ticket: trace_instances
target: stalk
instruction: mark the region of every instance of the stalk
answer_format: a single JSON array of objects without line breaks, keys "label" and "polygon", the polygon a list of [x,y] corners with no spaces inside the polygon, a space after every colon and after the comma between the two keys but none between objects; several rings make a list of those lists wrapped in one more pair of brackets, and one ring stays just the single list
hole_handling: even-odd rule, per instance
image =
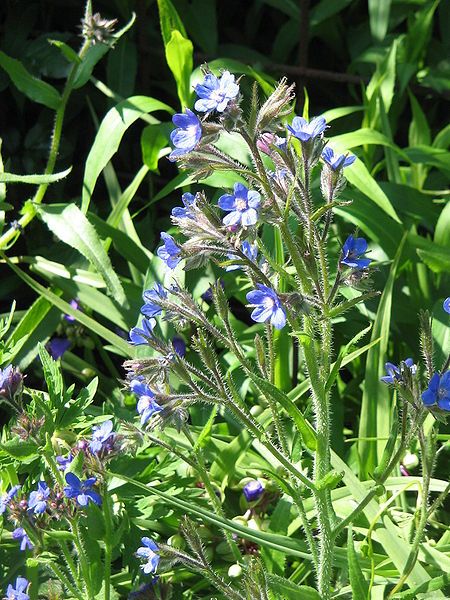
[{"label": "stalk", "polygon": [[[196,467],[204,484],[210,500],[216,512],[221,518],[225,518],[222,506],[216,494],[207,470],[201,449],[196,447],[195,442],[188,428],[184,425],[183,432],[191,445],[193,453],[196,459]],[[224,533],[226,540],[235,560],[238,562],[242,561],[241,553],[237,545],[229,531],[224,530]]]},{"label": "stalk", "polygon": [[[61,139],[63,123],[67,104],[71,94],[75,77],[78,70],[79,63],[73,65],[65,85],[59,106],[56,111],[55,120],[50,146],[49,155],[44,173],[46,176],[53,173],[57,158]],[[33,220],[36,215],[36,209],[29,209],[18,221],[19,227],[12,227],[0,237],[0,249],[4,249],[18,234],[18,230],[22,230]],[[43,200],[49,184],[46,183],[39,185],[32,200],[32,205],[40,204]],[[91,44],[91,40],[86,40],[83,44],[78,54],[78,56],[82,61]]]},{"label": "stalk", "polygon": [[112,513],[110,499],[107,487],[107,481],[105,481],[103,499],[104,497],[103,505],[105,528],[105,534],[104,541],[105,545],[104,566],[104,600],[110,600],[111,594],[111,570],[112,548],[111,540],[112,536]]}]

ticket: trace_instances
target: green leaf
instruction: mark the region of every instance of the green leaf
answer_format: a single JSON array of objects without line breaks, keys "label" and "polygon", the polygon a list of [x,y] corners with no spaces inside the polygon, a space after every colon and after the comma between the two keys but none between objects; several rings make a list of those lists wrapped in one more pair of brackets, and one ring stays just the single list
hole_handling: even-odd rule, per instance
[{"label": "green leaf", "polygon": [[385,37],[388,29],[390,12],[391,0],[368,0],[371,35],[378,41],[382,41]]},{"label": "green leaf", "polygon": [[429,250],[419,249],[418,248],[417,253],[421,259],[433,272],[440,273],[446,273],[450,272],[450,248],[441,247],[437,247]]},{"label": "green leaf", "polygon": [[171,37],[165,48],[166,58],[169,67],[173,74],[177,86],[177,90],[182,109],[191,105],[192,92],[190,86],[190,78],[193,68],[193,46],[191,41],[186,39],[179,31],[175,30],[171,32]]},{"label": "green leaf", "polygon": [[16,175],[18,174],[8,173],[4,172],[0,173],[0,183],[22,183],[36,185],[53,183],[62,179],[66,177],[71,171],[73,167],[70,167],[64,171],[56,173],[50,174]]},{"label": "green leaf", "polygon": [[[369,351],[367,357],[365,379],[360,418],[359,437],[364,438],[375,437],[388,438],[390,429],[390,396],[387,386],[379,381],[384,371],[384,364],[388,358],[386,355],[389,339],[393,288],[406,237],[406,233],[400,241],[379,305],[372,332],[371,341],[381,338],[380,343],[373,346]],[[360,440],[358,446],[360,465],[360,474],[363,479],[373,472],[383,451],[383,442]]]},{"label": "green leaf", "polygon": [[79,56],[69,45],[64,42],[60,40],[52,39],[48,39],[48,42],[52,45],[58,48],[68,61],[75,64],[80,64],[82,61]]},{"label": "green leaf", "polygon": [[39,354],[43,368],[44,376],[47,387],[50,400],[52,407],[56,408],[60,406],[63,397],[64,387],[63,381],[59,365],[49,354],[42,344],[38,344],[38,348]]},{"label": "green leaf", "polygon": [[381,95],[386,113],[388,114],[393,100],[396,80],[396,73],[395,69],[396,65],[396,59],[398,44],[398,39],[395,38],[389,50],[379,64],[367,87],[366,92],[368,100],[376,99],[379,92]]},{"label": "green leaf", "polygon": [[316,436],[315,431],[298,408],[289,397],[289,396],[268,381],[252,373],[248,373],[249,377],[254,383],[257,388],[263,395],[271,397],[275,402],[280,404],[287,413],[293,420],[298,430],[302,437],[304,444],[311,450],[315,450],[316,446]]},{"label": "green leaf", "polygon": [[359,564],[359,559],[354,547],[354,543],[352,531],[352,527],[348,527],[347,546],[347,551],[349,570],[349,575],[352,592],[352,596],[353,600],[368,600],[369,588],[367,581],[365,579]]},{"label": "green leaf", "polygon": [[166,123],[162,123],[160,124],[154,124],[146,126],[142,132],[141,137],[141,146],[143,161],[150,171],[157,171],[159,159],[167,153],[162,151],[169,146],[169,134],[173,129],[173,125]]},{"label": "green leaf", "polygon": [[0,65],[8,74],[14,84],[17,88],[21,92],[32,101],[42,104],[54,110],[58,108],[60,104],[61,98],[57,90],[47,83],[31,75],[19,60],[7,56],[4,52],[0,51]]},{"label": "green leaf", "polygon": [[134,96],[122,101],[109,111],[103,120],[98,131],[93,145],[87,158],[84,177],[82,197],[82,211],[86,213],[99,175],[117,151],[124,133],[134,122],[144,114],[160,110],[172,113],[172,109],[167,105],[153,98],[144,96]]},{"label": "green leaf", "polygon": [[431,600],[432,597],[428,593],[440,590],[445,587],[450,585],[450,574],[443,574],[421,584],[409,590],[395,594],[393,597],[396,600],[417,600],[419,594],[428,594],[422,598],[428,598]]},{"label": "green leaf", "polygon": [[114,346],[123,356],[128,357],[133,356],[134,352],[129,343],[121,337],[109,330],[98,322],[81,311],[73,309],[71,305],[63,300],[50,290],[46,288],[36,281],[11,261],[4,253],[0,251],[0,256],[8,265],[27,285],[38,293],[42,297],[50,302],[62,312],[70,315],[83,325],[94,332]]},{"label": "green leaf", "polygon": [[17,436],[12,439],[0,444],[0,449],[7,453],[10,456],[16,459],[21,460],[26,460],[33,456],[37,454],[38,446],[34,443],[25,441]]},{"label": "green leaf", "polygon": [[308,586],[302,585],[298,585],[282,577],[272,574],[268,574],[267,577],[270,589],[275,594],[275,598],[279,598],[285,600],[320,600],[320,596],[316,590]]},{"label": "green leaf", "polygon": [[114,271],[110,260],[94,227],[75,204],[63,205],[40,206],[38,210],[41,217],[53,233],[64,242],[79,251],[97,270],[102,276],[112,297],[120,304],[127,306],[127,300],[119,279]]},{"label": "green leaf", "polygon": [[358,159],[345,172],[346,179],[357,188],[396,222],[401,224],[401,219],[400,219],[388,198],[376,181],[370,174],[363,162]]},{"label": "green leaf", "polygon": [[165,47],[169,43],[173,31],[177,31],[185,38],[187,38],[187,34],[182,21],[172,3],[171,0],[158,0],[158,5],[161,31],[163,40]]}]

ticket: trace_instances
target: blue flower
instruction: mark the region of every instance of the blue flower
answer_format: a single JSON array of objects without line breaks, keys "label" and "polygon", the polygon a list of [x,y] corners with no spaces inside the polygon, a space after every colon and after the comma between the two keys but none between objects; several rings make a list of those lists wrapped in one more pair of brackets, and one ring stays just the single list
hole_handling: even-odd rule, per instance
[{"label": "blue flower", "polygon": [[258,289],[247,293],[246,297],[251,306],[254,307],[251,317],[255,322],[265,322],[269,320],[272,325],[277,329],[282,329],[286,323],[286,314],[278,296],[274,290],[261,284],[257,284]]},{"label": "blue flower", "polygon": [[170,138],[175,148],[169,156],[169,161],[174,161],[179,157],[184,155],[192,151],[201,139],[202,131],[201,124],[198,118],[190,109],[186,109],[186,113],[178,113],[173,116],[172,121],[177,128],[171,133]]},{"label": "blue flower", "polygon": [[416,373],[417,369],[416,365],[414,363],[412,358],[408,358],[403,361],[397,366],[389,362],[385,363],[385,368],[388,375],[381,377],[381,381],[387,384],[402,383],[403,381],[403,372],[406,367],[411,373],[412,376]]},{"label": "blue flower", "polygon": [[158,548],[157,544],[147,537],[144,537],[140,540],[143,546],[138,548],[136,552],[136,556],[147,561],[141,565],[141,568],[145,574],[155,573],[160,560],[160,556],[156,552]]},{"label": "blue flower", "polygon": [[162,410],[162,407],[157,404],[154,394],[147,384],[143,381],[143,377],[139,377],[131,381],[130,386],[131,391],[138,395],[139,399],[137,405],[137,411],[141,418],[141,425],[144,425],[151,418],[153,414]]},{"label": "blue flower", "polygon": [[78,505],[83,506],[87,506],[90,501],[98,505],[102,505],[102,500],[99,494],[92,490],[93,485],[97,482],[96,477],[87,478],[85,481],[81,481],[74,473],[66,473],[65,479],[68,486],[64,487],[64,492],[67,498],[75,498]]},{"label": "blue flower", "polygon": [[19,489],[20,489],[20,485],[15,485],[7,492],[3,494],[0,498],[0,514],[3,514],[11,501],[16,495]]},{"label": "blue flower", "polygon": [[148,317],[154,317],[158,315],[162,312],[162,308],[158,304],[153,301],[156,300],[167,299],[167,293],[164,287],[159,283],[155,283],[153,289],[146,290],[143,294],[143,299],[145,303],[141,308],[141,313]]},{"label": "blue flower", "polygon": [[322,152],[322,158],[331,168],[334,171],[351,165],[356,159],[355,155],[343,155],[335,156],[333,150],[327,145]]},{"label": "blue flower", "polygon": [[446,411],[450,411],[450,371],[447,371],[441,375],[437,373],[434,374],[431,379],[426,390],[422,394],[422,400],[424,405],[428,407],[436,405],[441,409]]},{"label": "blue flower", "polygon": [[234,193],[222,195],[218,201],[219,208],[230,213],[224,217],[223,222],[225,226],[231,226],[241,224],[246,227],[256,224],[258,217],[258,211],[261,202],[259,192],[253,190],[249,190],[246,186],[237,182],[234,186]]},{"label": "blue flower", "polygon": [[20,549],[21,551],[25,551],[27,548],[31,549],[34,547],[31,541],[26,532],[23,528],[19,527],[12,532],[12,537],[17,540],[21,540]]},{"label": "blue flower", "polygon": [[142,345],[147,344],[149,340],[153,338],[153,330],[156,324],[156,320],[152,318],[149,319],[145,318],[142,321],[142,328],[136,327],[132,328],[129,333],[130,343],[134,345]]},{"label": "blue flower", "polygon": [[40,514],[44,513],[47,507],[47,501],[50,494],[50,490],[48,486],[45,481],[40,481],[38,484],[38,490],[31,492],[28,502],[28,509],[33,511],[36,514]]},{"label": "blue flower", "polygon": [[161,233],[161,238],[165,245],[158,247],[157,254],[160,259],[163,260],[170,269],[174,269],[181,260],[181,248],[177,245],[172,236],[164,232]]},{"label": "blue flower", "polygon": [[180,357],[184,357],[186,353],[186,345],[184,341],[181,337],[178,336],[174,336],[172,340],[172,345],[175,351]]},{"label": "blue flower", "polygon": [[71,343],[65,336],[60,338],[54,338],[49,341],[47,345],[47,349],[49,353],[54,360],[57,360],[62,357],[65,352],[71,347]]},{"label": "blue flower", "polygon": [[450,314],[450,297],[449,297],[445,299],[443,303],[443,307],[444,311]]},{"label": "blue flower", "polygon": [[12,584],[8,585],[6,592],[6,600],[30,600],[30,596],[26,593],[27,587],[28,589],[29,581],[25,578],[21,577],[17,577],[14,588]]},{"label": "blue flower", "polygon": [[326,122],[324,117],[314,117],[308,124],[308,121],[302,117],[296,116],[292,122],[292,126],[288,125],[288,130],[297,138],[304,142],[306,142],[321,135],[326,128]]},{"label": "blue flower", "polygon": [[202,84],[197,84],[194,88],[199,98],[195,103],[194,107],[197,111],[209,113],[214,110],[221,112],[225,110],[229,102],[237,96],[239,92],[239,86],[235,81],[235,76],[228,71],[224,71],[220,79],[211,73],[207,74]]},{"label": "blue flower", "polygon": [[[75,310],[79,310],[79,304],[77,300],[76,299],[72,299],[69,303],[71,307]],[[65,313],[64,318],[65,320],[69,322],[74,322],[76,319],[72,315],[66,314]]]},{"label": "blue flower", "polygon": [[0,369],[0,397],[3,397],[9,400],[13,400],[15,395],[21,388],[23,380],[23,376],[18,368],[11,365],[7,365],[4,369]]},{"label": "blue flower", "polygon": [[172,216],[179,219],[184,218],[189,218],[193,220],[194,216],[191,209],[196,199],[195,195],[187,192],[182,195],[182,200],[184,207],[174,207],[171,212]]},{"label": "blue flower", "polygon": [[73,460],[74,456],[69,452],[67,456],[65,457],[61,455],[56,456],[56,461],[58,464],[58,470],[62,471],[64,472],[71,463]]},{"label": "blue flower", "polygon": [[251,502],[256,500],[264,493],[264,488],[262,484],[257,480],[253,480],[244,485],[243,492],[247,502]]},{"label": "blue flower", "polygon": [[365,254],[368,246],[367,241],[363,238],[354,238],[351,234],[345,242],[342,250],[342,254],[340,259],[340,263],[352,268],[359,269],[367,268],[371,261],[369,258],[359,258],[360,256]]},{"label": "blue flower", "polygon": [[[243,241],[241,248],[242,252],[250,261],[256,263],[257,258],[258,254],[258,249],[257,244],[251,244],[247,241]],[[238,265],[230,265],[225,268],[227,272],[242,268],[242,264]],[[229,254],[226,256],[230,259],[234,259],[237,257],[233,254]]]},{"label": "blue flower", "polygon": [[106,449],[106,450],[110,448],[113,442],[116,435],[112,430],[113,428],[113,422],[110,420],[108,420],[93,428],[92,440],[89,445],[89,447],[92,453],[97,454],[103,450]]}]

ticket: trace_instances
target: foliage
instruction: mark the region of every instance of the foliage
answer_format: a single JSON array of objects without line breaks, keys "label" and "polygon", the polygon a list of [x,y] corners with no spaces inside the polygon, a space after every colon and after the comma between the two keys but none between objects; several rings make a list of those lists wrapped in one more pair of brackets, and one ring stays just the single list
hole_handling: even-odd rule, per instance
[{"label": "foliage", "polygon": [[[450,166],[448,125],[440,121],[449,87],[447,21],[445,2],[360,2],[354,0],[292,3],[290,0],[252,2],[243,11],[241,1],[161,0],[87,3],[82,37],[78,39],[79,2],[55,12],[51,0],[31,0],[24,14],[19,3],[7,1],[0,54],[0,84],[4,98],[0,160],[0,368],[14,364],[19,370],[1,377],[13,383],[13,394],[3,394],[0,478],[2,495],[21,484],[4,513],[0,548],[0,589],[30,580],[30,598],[443,598],[449,593],[448,510],[449,429],[442,412],[427,413],[417,401],[436,370],[447,371],[449,353],[449,317],[441,306],[448,293],[450,219],[446,188]],[[159,349],[165,357],[187,347],[166,389],[150,399],[167,366],[148,345],[131,347],[127,331],[141,324],[142,293],[159,280],[169,289],[174,277],[155,252],[161,230],[181,239],[168,217],[182,193],[192,193],[201,212],[222,232],[214,249],[210,240],[195,240],[186,219],[174,220],[184,233],[181,253],[190,269],[176,268],[178,303],[190,309],[174,327],[173,296],[158,304],[171,318],[156,314]],[[332,127],[324,132],[336,156],[351,151],[357,157],[344,171],[341,165],[304,168],[305,142],[301,136],[288,142],[296,176],[310,190],[303,199],[294,184],[283,191],[283,214],[268,216],[265,204],[276,184],[263,187],[267,172],[286,159],[269,134],[285,135],[294,115],[322,115]],[[194,87],[205,79],[199,64],[205,60],[217,78],[225,69],[236,76],[243,99],[235,115],[230,106],[206,119],[200,111],[204,138],[184,156],[186,170],[165,159],[172,151],[173,113],[194,108]],[[248,241],[259,246],[256,266],[250,248],[226,243],[219,223],[237,182],[259,191],[265,224]],[[270,296],[284,312],[289,324],[278,329],[252,321],[251,311]],[[45,480],[51,492],[43,512],[31,516],[23,502]],[[330,409],[331,454],[321,446],[318,396]],[[218,377],[200,405],[185,390],[187,365],[201,381],[200,391]],[[370,259],[371,287],[362,262],[351,263],[353,241],[363,235],[370,242],[368,254],[356,253],[356,261]],[[122,365],[144,366],[149,393],[126,378]],[[297,83],[297,107],[286,87],[275,84],[284,75]],[[101,507],[91,498],[84,509],[80,492],[101,494]],[[390,360],[394,388],[380,381]],[[21,551],[20,524],[34,548]],[[409,356],[419,365],[412,375],[402,361]],[[265,490],[253,500],[251,487],[258,480]],[[65,481],[62,459],[78,480]],[[333,328],[333,343],[327,349],[326,324]],[[139,554],[149,562],[148,575],[140,570]],[[255,284],[277,289],[275,299]],[[319,567],[330,561],[328,574],[321,576]],[[160,579],[148,588],[156,567]],[[245,299],[253,289],[265,294]],[[154,425],[171,417],[162,430]]]}]

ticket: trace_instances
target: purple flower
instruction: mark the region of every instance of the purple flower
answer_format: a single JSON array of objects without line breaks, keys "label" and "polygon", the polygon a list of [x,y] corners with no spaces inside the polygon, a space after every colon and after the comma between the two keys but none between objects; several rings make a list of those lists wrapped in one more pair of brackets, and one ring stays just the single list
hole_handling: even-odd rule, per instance
[{"label": "purple flower", "polygon": [[156,300],[167,299],[167,293],[164,287],[159,283],[155,283],[153,289],[146,290],[143,294],[143,299],[145,303],[141,308],[141,313],[148,317],[154,317],[160,314],[162,310],[158,303],[153,302]]},{"label": "purple flower", "polygon": [[21,486],[19,485],[14,485],[16,486],[12,486],[10,490],[2,495],[0,498],[0,514],[3,514],[11,501],[16,495]]},{"label": "purple flower", "polygon": [[[77,300],[76,299],[72,299],[69,303],[71,307],[75,310],[79,310],[79,304]],[[75,317],[72,316],[68,314],[65,314],[64,317],[65,320],[69,322],[73,322],[76,320]]]},{"label": "purple flower", "polygon": [[235,76],[228,71],[224,71],[220,79],[211,73],[207,74],[202,84],[197,84],[194,88],[199,98],[195,103],[194,107],[197,111],[209,113],[214,110],[221,112],[225,110],[230,100],[234,99],[239,94],[239,86],[235,81]]},{"label": "purple flower", "polygon": [[23,376],[18,368],[11,365],[7,365],[4,369],[0,369],[0,398],[3,397],[9,400],[13,400],[15,396],[21,388],[23,380]]},{"label": "purple flower", "polygon": [[360,256],[365,254],[368,246],[367,241],[363,238],[354,238],[351,234],[345,242],[342,250],[342,254],[340,259],[340,263],[352,268],[359,269],[367,268],[371,261],[369,258],[359,258]]},{"label": "purple flower", "polygon": [[340,169],[351,165],[357,158],[353,155],[343,155],[335,156],[333,150],[327,145],[322,152],[322,159],[330,166],[333,171],[339,170]]},{"label": "purple flower", "polygon": [[184,341],[181,337],[178,336],[174,336],[172,340],[172,345],[175,351],[180,357],[184,357],[186,353],[186,345]]},{"label": "purple flower", "polygon": [[136,556],[147,561],[141,565],[141,568],[145,574],[155,573],[160,560],[160,556],[156,552],[158,548],[157,544],[147,537],[144,537],[140,540],[143,546],[138,548],[136,552]]},{"label": "purple flower", "polygon": [[257,480],[253,480],[244,485],[243,492],[247,502],[251,502],[256,500],[260,498],[264,491],[263,485]]},{"label": "purple flower", "polygon": [[450,371],[447,371],[440,376],[439,373],[435,373],[432,377],[428,385],[428,387],[422,394],[422,398],[423,404],[427,407],[435,405],[439,408],[446,411],[450,411]]},{"label": "purple flower", "polygon": [[175,147],[175,148],[169,156],[169,160],[173,162],[179,157],[184,155],[192,151],[201,139],[202,131],[201,124],[198,118],[190,109],[186,109],[186,113],[178,113],[173,116],[172,121],[177,128],[170,135],[171,141]]},{"label": "purple flower", "polygon": [[450,314],[450,297],[449,297],[445,299],[443,303],[443,307],[444,311]]},{"label": "purple flower", "polygon": [[102,500],[99,494],[92,490],[93,485],[97,482],[97,477],[92,477],[82,481],[73,473],[66,473],[65,479],[68,486],[64,487],[64,492],[67,498],[75,498],[78,505],[83,506],[87,506],[90,501],[98,505],[102,505]]},{"label": "purple flower", "polygon": [[296,116],[292,122],[292,126],[288,125],[288,130],[297,138],[304,142],[306,142],[317,137],[323,133],[326,127],[326,122],[324,117],[314,117],[308,124],[308,121],[302,117]]},{"label": "purple flower", "polygon": [[134,345],[142,345],[147,344],[149,340],[153,338],[153,330],[156,324],[156,320],[152,318],[149,319],[145,318],[142,321],[142,328],[136,327],[132,328],[129,333],[130,343]]},{"label": "purple flower", "polygon": [[110,449],[116,435],[112,430],[113,428],[113,423],[110,419],[102,423],[98,426],[93,427],[92,440],[89,445],[90,450],[93,454],[97,454],[104,450]]},{"label": "purple flower", "polygon": [[137,405],[137,411],[141,418],[141,425],[143,425],[157,412],[161,411],[163,409],[156,402],[154,394],[147,384],[144,383],[142,376],[131,381],[130,386],[131,391],[139,396],[139,399]]},{"label": "purple flower", "polygon": [[28,549],[32,549],[34,547],[31,541],[26,532],[22,527],[17,527],[12,533],[12,537],[17,540],[21,540],[20,547],[20,551],[25,551],[28,547]]},{"label": "purple flower", "polygon": [[47,507],[47,502],[50,494],[50,490],[48,486],[45,481],[40,481],[38,484],[38,489],[30,494],[28,502],[28,509],[33,511],[35,515],[36,514],[41,514],[45,512]]},{"label": "purple flower", "polygon": [[165,262],[170,269],[174,269],[181,260],[181,249],[176,243],[172,236],[164,232],[161,233],[161,238],[164,244],[158,248],[157,253],[158,257]]},{"label": "purple flower", "polygon": [[222,195],[218,201],[219,208],[230,213],[224,217],[223,222],[225,226],[231,226],[240,224],[244,227],[248,227],[256,224],[258,217],[258,211],[261,202],[259,192],[253,190],[249,190],[246,186],[238,182],[234,186],[234,193]]},{"label": "purple flower", "polygon": [[26,593],[27,587],[28,589],[29,581],[25,578],[21,577],[17,577],[14,588],[12,584],[9,584],[6,591],[6,595],[5,600],[30,600],[30,596]]},{"label": "purple flower", "polygon": [[171,212],[172,216],[179,219],[183,218],[187,218],[192,219],[194,218],[191,208],[195,201],[195,195],[187,192],[182,195],[182,200],[184,207],[174,207]]},{"label": "purple flower", "polygon": [[[243,241],[241,248],[242,252],[250,261],[256,263],[257,258],[258,254],[258,249],[257,244],[251,244],[247,241]],[[227,272],[242,268],[243,264],[237,265],[230,265],[225,268]],[[234,259],[237,257],[233,254],[229,254],[226,256],[230,259]]]},{"label": "purple flower", "polygon": [[47,349],[49,353],[54,360],[57,360],[62,357],[64,353],[68,350],[72,343],[65,337],[59,338],[54,338],[49,341],[47,345]]},{"label": "purple flower", "polygon": [[415,374],[417,370],[417,367],[414,363],[412,358],[408,358],[403,361],[397,366],[389,362],[385,363],[385,368],[388,375],[381,377],[381,381],[387,384],[402,383],[404,370],[407,369],[411,372],[411,376]]},{"label": "purple flower", "polygon": [[269,320],[272,325],[277,329],[282,329],[286,323],[286,314],[278,296],[274,290],[261,284],[257,284],[258,289],[247,293],[246,297],[251,306],[254,307],[251,317],[255,322],[265,322]]},{"label": "purple flower", "polygon": [[58,464],[58,470],[62,471],[64,472],[71,463],[73,460],[74,456],[69,452],[67,456],[65,457],[61,455],[56,456],[56,461]]}]

